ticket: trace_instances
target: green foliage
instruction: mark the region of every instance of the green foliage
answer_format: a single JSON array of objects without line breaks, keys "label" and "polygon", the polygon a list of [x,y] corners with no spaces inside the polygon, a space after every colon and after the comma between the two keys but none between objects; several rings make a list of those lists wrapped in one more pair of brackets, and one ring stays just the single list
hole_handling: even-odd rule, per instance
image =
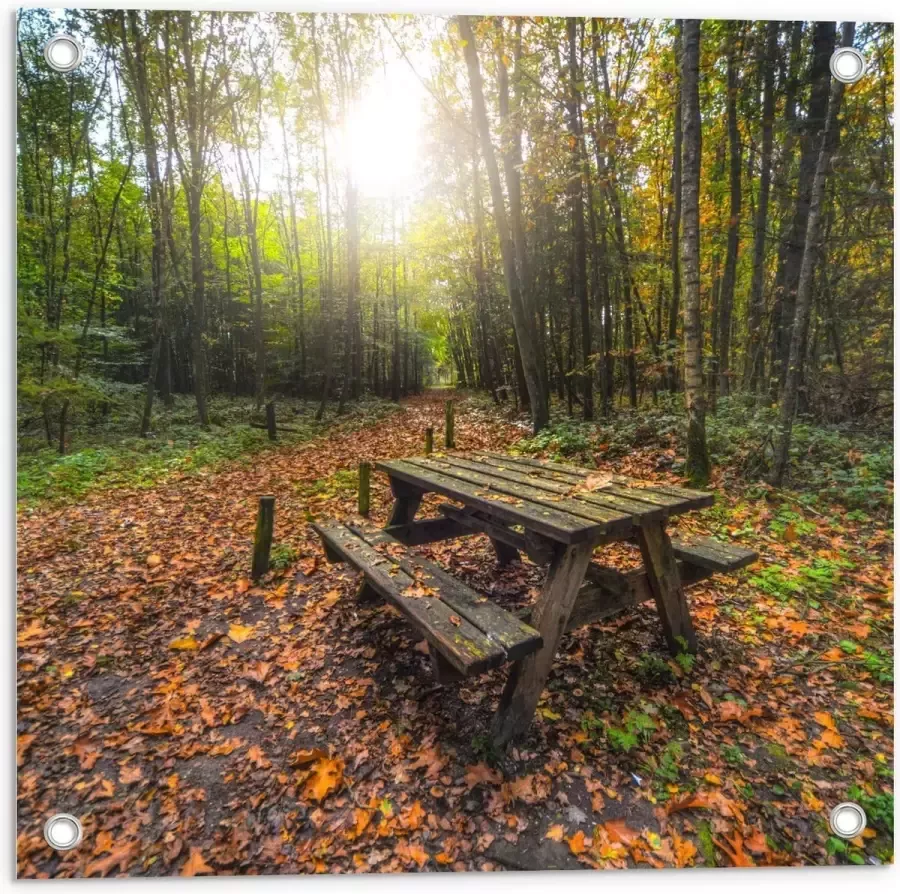
[{"label": "green foliage", "polygon": [[621,727],[607,726],[606,731],[607,742],[613,750],[627,754],[640,744],[647,741],[652,733],[658,728],[652,717],[645,713],[631,710],[624,715]]},{"label": "green foliage", "polygon": [[723,744],[721,747],[721,753],[724,760],[730,765],[736,767],[743,765],[746,760],[744,752],[739,746],[730,744]]},{"label": "green foliage", "polygon": [[299,557],[297,550],[288,544],[279,543],[273,546],[270,553],[270,567],[275,571],[285,570],[295,563]]},{"label": "green foliage", "polygon": [[864,789],[857,785],[851,785],[848,791],[848,799],[857,802],[865,811],[870,824],[892,835],[894,831],[894,797],[892,792],[882,792],[875,795],[869,795]]},{"label": "green foliage", "polygon": [[[142,439],[133,435],[134,425],[128,396],[114,405],[103,426],[96,429],[95,438],[106,443],[61,456],[51,447],[19,453],[17,475],[18,499],[26,506],[45,501],[62,502],[79,498],[96,488],[134,487],[149,488],[172,473],[191,474],[202,468],[215,467],[221,463],[249,457],[257,452],[274,449],[283,444],[307,441],[336,427],[373,424],[396,409],[395,405],[379,401],[365,401],[337,420],[318,423],[313,418],[314,406],[296,402],[297,413],[291,424],[298,432],[281,434],[275,444],[269,441],[265,431],[247,425],[253,407],[250,401],[210,400],[210,430],[202,430],[196,423],[196,410],[193,398],[179,397],[171,410],[160,408],[154,419],[155,437]],[[334,477],[342,487],[356,487],[356,471],[343,471]]]},{"label": "green foliage", "polygon": [[532,438],[520,440],[515,446],[515,450],[520,453],[545,455],[554,460],[572,459],[576,458],[593,466],[591,455],[591,442],[592,426],[569,421],[565,421],[547,427]]}]

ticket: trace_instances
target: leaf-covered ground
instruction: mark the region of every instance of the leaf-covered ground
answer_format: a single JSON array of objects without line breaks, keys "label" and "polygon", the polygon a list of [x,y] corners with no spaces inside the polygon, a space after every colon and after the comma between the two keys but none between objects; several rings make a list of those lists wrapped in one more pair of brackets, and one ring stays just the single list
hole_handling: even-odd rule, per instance
[{"label": "leaf-covered ground", "polygon": [[[748,501],[743,488],[719,473],[716,506],[679,524],[751,545],[763,558],[738,576],[713,578],[688,591],[701,649],[695,659],[669,660],[652,605],[566,636],[530,734],[506,755],[493,751],[487,731],[505,676],[502,669],[455,687],[436,687],[422,645],[402,618],[387,606],[358,606],[354,573],[327,563],[307,523],[311,517],[347,516],[355,509],[355,469],[358,461],[420,453],[425,426],[442,431],[442,395],[409,399],[402,411],[356,431],[344,430],[192,475],[177,473],[152,488],[93,492],[78,504],[19,513],[18,646],[19,875],[69,876],[468,870],[649,866],[731,866],[880,861],[892,859],[892,536],[889,526],[833,507],[812,511],[763,489]],[[508,608],[524,607],[537,593],[543,570],[524,560],[498,573],[489,542],[481,537],[435,545],[427,551],[443,565]],[[457,446],[506,449],[524,432],[474,401],[462,403],[457,416]],[[257,495],[276,494],[276,570],[256,587],[247,578]],[[852,843],[829,837],[827,810],[846,798],[861,802],[869,812],[870,830]],[[85,825],[83,844],[59,855],[42,841],[42,823],[54,812],[75,813]],[[604,467],[647,479],[670,479],[671,457],[647,448]],[[373,519],[383,523],[391,497],[380,474],[373,487]],[[606,549],[605,561],[636,563],[630,546]]]}]

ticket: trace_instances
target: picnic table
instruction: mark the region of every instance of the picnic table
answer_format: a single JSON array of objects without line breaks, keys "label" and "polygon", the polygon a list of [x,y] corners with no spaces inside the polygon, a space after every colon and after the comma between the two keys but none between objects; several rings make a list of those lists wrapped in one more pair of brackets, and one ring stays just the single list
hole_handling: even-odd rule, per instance
[{"label": "picnic table", "polygon": [[[502,746],[529,728],[563,633],[652,599],[659,613],[663,633],[671,651],[696,650],[696,639],[683,587],[715,573],[732,571],[756,560],[755,552],[707,538],[691,537],[672,538],[667,529],[671,517],[712,505],[711,493],[665,484],[652,484],[559,463],[482,451],[472,451],[378,462],[374,468],[388,475],[395,502],[386,527],[379,531],[369,524],[335,523],[317,526],[330,558],[347,561],[365,573],[360,599],[378,595],[393,602],[428,639],[437,679],[461,678],[509,661],[510,672],[494,723],[494,739]],[[411,552],[407,548],[477,534],[489,536],[501,566],[517,559],[521,553],[547,568],[542,590],[526,622],[457,581],[439,566]],[[625,540],[637,541],[644,567],[625,572],[603,564],[601,546]],[[439,505],[439,517],[416,518],[424,495],[436,492],[452,501]]]}]

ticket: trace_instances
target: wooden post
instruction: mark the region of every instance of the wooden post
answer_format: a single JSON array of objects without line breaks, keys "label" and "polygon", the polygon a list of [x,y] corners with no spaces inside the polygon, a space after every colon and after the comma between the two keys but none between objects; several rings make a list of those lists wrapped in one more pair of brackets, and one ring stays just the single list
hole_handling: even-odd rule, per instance
[{"label": "wooden post", "polygon": [[455,448],[454,425],[454,402],[448,399],[445,404],[445,446],[449,449]]},{"label": "wooden post", "polygon": [[638,528],[637,537],[650,589],[656,602],[666,640],[672,655],[682,651],[697,652],[697,642],[670,539],[666,531],[664,522],[650,522]]},{"label": "wooden post", "polygon": [[425,434],[425,455],[431,455],[433,451],[433,427],[427,427]]},{"label": "wooden post", "polygon": [[255,581],[265,574],[269,568],[269,558],[273,535],[275,496],[260,496],[257,521],[254,540],[254,546],[251,577]]},{"label": "wooden post", "polygon": [[266,426],[268,433],[269,440],[275,441],[277,436],[274,400],[266,403]]},{"label": "wooden post", "polygon": [[358,510],[360,515],[367,517],[370,509],[370,475],[371,467],[369,462],[362,462],[359,464],[358,477]]}]

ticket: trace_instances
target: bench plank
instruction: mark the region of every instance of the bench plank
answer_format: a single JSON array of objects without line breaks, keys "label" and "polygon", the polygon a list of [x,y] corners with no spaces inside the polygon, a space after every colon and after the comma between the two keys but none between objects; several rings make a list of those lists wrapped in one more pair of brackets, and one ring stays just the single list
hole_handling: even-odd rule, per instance
[{"label": "bench plank", "polygon": [[[488,640],[501,646],[506,654],[506,660],[517,660],[542,646],[542,640],[539,633],[486,597],[479,594],[455,578],[435,563],[422,556],[408,553],[399,561],[400,568],[407,573],[414,571],[415,578],[429,587],[439,590],[440,599],[484,634]],[[354,523],[347,526],[369,543],[382,542],[380,531],[372,526],[365,526]]]},{"label": "bench plank", "polygon": [[710,538],[688,534],[672,539],[673,551],[678,558],[687,563],[699,566],[714,572],[731,572],[751,564],[758,559],[758,553],[736,545],[723,543]]},{"label": "bench plank", "polygon": [[343,524],[313,524],[322,539],[327,541],[331,548],[356,569],[363,572],[371,585],[383,598],[394,604],[442,655],[463,675],[474,675],[501,664],[507,660],[505,651],[461,615],[458,624],[450,619],[457,613],[441,599],[429,596],[417,597],[404,595],[403,591],[417,583],[414,577],[400,567],[391,559],[379,552]]}]

